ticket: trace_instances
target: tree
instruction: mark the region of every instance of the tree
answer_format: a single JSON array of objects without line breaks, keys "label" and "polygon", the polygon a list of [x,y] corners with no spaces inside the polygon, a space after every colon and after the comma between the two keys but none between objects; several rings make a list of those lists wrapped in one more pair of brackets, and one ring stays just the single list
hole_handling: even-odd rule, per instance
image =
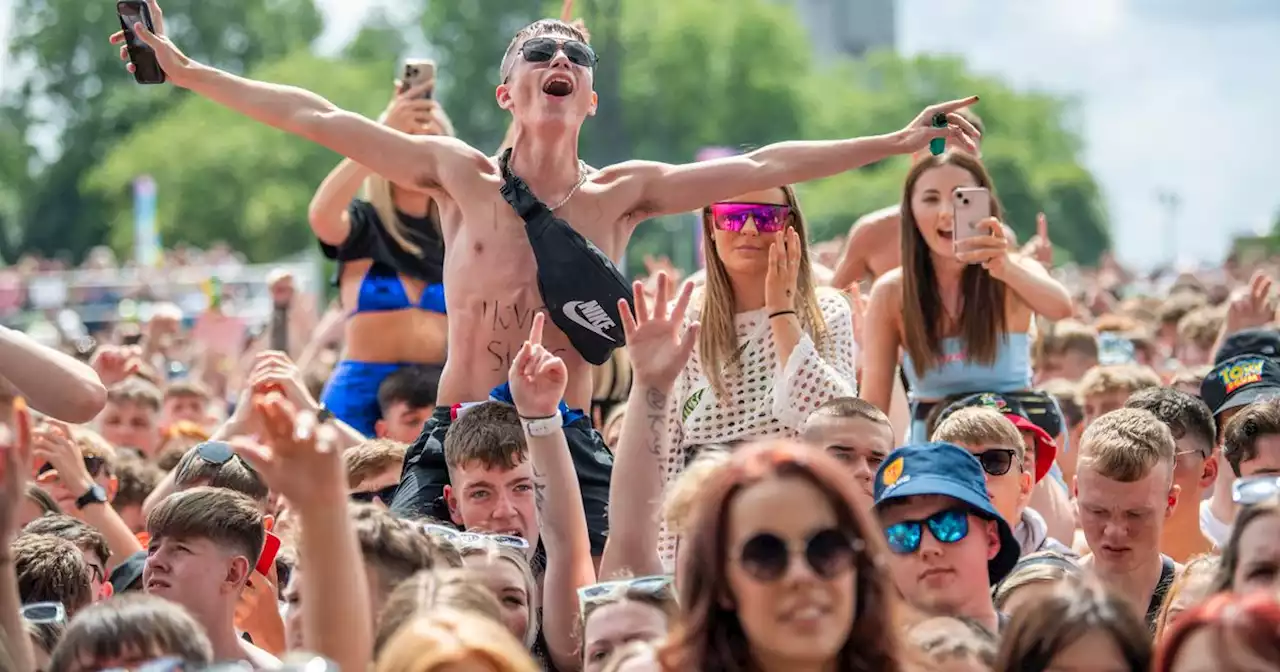
[{"label": "tree", "polygon": [[[15,14],[9,62],[23,65],[27,76],[20,84],[21,95],[7,107],[32,125],[59,136],[58,154],[49,164],[37,166],[29,189],[25,190],[19,219],[23,245],[48,254],[69,250],[77,256],[107,238],[107,223],[100,215],[102,204],[80,193],[80,182],[118,140],[185,97],[168,87],[138,87],[124,70],[107,38],[118,25],[110,3],[75,0],[27,0]],[[192,58],[239,72],[311,43],[320,33],[322,20],[311,0],[227,0],[213,3],[196,0],[165,0],[169,32]]]},{"label": "tree", "polygon": [[[111,225],[113,247],[126,251],[132,243],[131,181],[140,174],[152,174],[158,186],[158,228],[166,246],[181,242],[202,246],[224,240],[256,261],[269,261],[315,245],[306,220],[307,206],[321,180],[342,158],[327,149],[259,123],[203,99],[190,96],[117,143],[85,180],[86,193],[104,205],[103,219]],[[251,71],[251,77],[303,87],[321,94],[340,106],[375,118],[391,96],[392,63],[323,59],[303,49],[281,60]]]}]

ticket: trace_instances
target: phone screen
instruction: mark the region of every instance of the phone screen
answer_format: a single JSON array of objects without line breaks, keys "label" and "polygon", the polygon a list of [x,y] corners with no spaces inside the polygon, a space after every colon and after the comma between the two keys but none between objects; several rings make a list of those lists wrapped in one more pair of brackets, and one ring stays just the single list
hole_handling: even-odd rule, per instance
[{"label": "phone screen", "polygon": [[152,49],[138,39],[133,29],[134,24],[140,23],[149,28],[153,26],[146,5],[135,1],[123,1],[117,3],[117,10],[125,37],[129,55],[135,69],[135,78],[139,83],[156,84],[165,82],[165,76]]},{"label": "phone screen", "polygon": [[144,23],[144,19],[141,13],[140,5],[122,2],[117,5],[118,13],[123,21],[124,29],[127,45],[131,49],[140,48],[147,49],[146,45],[137,39],[132,27],[137,23]]}]

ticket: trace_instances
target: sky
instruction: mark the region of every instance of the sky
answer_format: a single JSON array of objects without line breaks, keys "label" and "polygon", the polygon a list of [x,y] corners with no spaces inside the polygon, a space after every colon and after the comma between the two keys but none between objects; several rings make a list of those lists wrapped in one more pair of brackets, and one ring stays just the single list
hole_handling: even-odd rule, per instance
[{"label": "sky", "polygon": [[[1046,91],[1079,99],[1086,150],[1083,159],[1104,189],[1117,254],[1122,260],[1148,267],[1174,258],[1184,263],[1221,260],[1232,234],[1265,231],[1280,207],[1275,156],[1280,149],[1280,38],[1280,0],[898,0],[898,48],[905,53],[947,53],[962,56],[975,71],[1002,78],[1016,88]],[[334,51],[355,33],[363,16],[376,5],[395,6],[385,0],[317,0],[329,22],[319,48]],[[14,0],[0,0],[0,39],[6,34]],[[1172,220],[1158,197],[1163,192],[1176,194],[1181,205]],[[0,60],[0,86],[5,82],[4,63]],[[1050,222],[1050,234],[1055,226],[1070,226],[1069,222]]]}]

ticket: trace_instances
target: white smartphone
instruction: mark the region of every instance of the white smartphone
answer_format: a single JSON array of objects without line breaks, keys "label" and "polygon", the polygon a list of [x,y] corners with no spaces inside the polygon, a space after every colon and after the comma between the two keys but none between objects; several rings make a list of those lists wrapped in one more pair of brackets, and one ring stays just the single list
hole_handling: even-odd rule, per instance
[{"label": "white smartphone", "polygon": [[974,188],[958,188],[953,193],[953,207],[954,217],[953,240],[956,245],[962,240],[989,234],[978,225],[983,220],[992,216],[991,197],[989,190],[985,188],[976,187]]}]

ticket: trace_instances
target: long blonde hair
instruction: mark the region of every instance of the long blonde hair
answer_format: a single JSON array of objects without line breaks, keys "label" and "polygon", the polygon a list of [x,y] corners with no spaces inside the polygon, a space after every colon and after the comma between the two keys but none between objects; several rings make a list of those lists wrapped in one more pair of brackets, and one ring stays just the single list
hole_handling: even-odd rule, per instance
[{"label": "long blonde hair", "polygon": [[[724,371],[740,366],[739,346],[735,324],[736,302],[728,274],[715,248],[714,227],[709,207],[702,210],[703,246],[706,263],[706,279],[702,292],[698,352],[703,372],[718,398],[725,399]],[[801,241],[800,260],[797,282],[796,312],[804,331],[811,336],[817,350],[822,351],[827,343],[828,327],[819,305],[814,281],[805,221],[794,189],[788,185],[781,188],[791,209],[790,224],[797,232]]]},{"label": "long blonde hair", "polygon": [[433,672],[468,664],[501,672],[535,672],[539,669],[525,648],[498,622],[474,613],[442,609],[418,616],[404,625],[390,640],[376,661],[375,672]]},{"label": "long blonde hair", "polygon": [[[412,229],[403,222],[394,203],[393,186],[391,182],[377,174],[371,174],[363,183],[363,198],[372,205],[389,236],[403,249],[418,257],[423,256],[423,250],[421,246],[411,241]],[[437,109],[441,133],[446,136],[454,137],[454,129],[450,119],[442,107]],[[439,230],[439,222],[432,218],[434,226]]]}]

